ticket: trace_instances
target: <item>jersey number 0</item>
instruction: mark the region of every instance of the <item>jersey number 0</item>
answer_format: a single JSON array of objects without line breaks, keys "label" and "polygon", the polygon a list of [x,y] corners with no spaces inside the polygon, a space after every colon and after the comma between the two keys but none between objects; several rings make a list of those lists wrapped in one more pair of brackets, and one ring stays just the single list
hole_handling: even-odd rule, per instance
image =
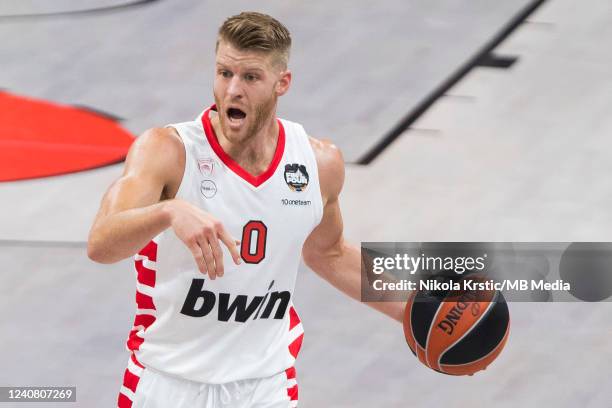
[{"label": "jersey number 0", "polygon": [[241,241],[241,257],[246,263],[253,264],[259,264],[265,257],[267,233],[267,226],[261,221],[255,220],[251,220],[244,226]]}]

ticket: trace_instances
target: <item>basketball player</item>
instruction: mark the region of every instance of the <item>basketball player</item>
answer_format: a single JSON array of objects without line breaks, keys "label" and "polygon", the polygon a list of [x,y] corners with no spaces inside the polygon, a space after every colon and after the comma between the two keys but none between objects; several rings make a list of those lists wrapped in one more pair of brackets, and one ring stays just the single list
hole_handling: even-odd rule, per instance
[{"label": "basketball player", "polygon": [[[301,125],[276,117],[277,99],[289,91],[292,75],[287,66],[291,40],[288,30],[274,18],[260,13],[242,13],[225,20],[218,33],[214,87],[214,103],[195,120],[146,131],[130,148],[123,175],[107,190],[89,235],[88,254],[93,261],[110,264],[135,254],[137,315],[126,345],[131,353],[118,402],[119,407],[296,407],[298,395],[294,363],[302,342],[303,330],[292,299],[300,255],[311,269],[350,297],[360,300],[360,248],[345,242],[338,198],[345,177],[341,153],[333,144],[309,137]],[[376,302],[372,306],[401,322],[404,304]]]}]

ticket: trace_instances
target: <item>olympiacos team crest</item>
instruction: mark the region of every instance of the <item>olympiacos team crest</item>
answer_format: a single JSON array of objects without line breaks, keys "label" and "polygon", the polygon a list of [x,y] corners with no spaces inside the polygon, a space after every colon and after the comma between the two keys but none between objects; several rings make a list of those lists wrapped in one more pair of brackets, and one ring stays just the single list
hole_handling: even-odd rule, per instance
[{"label": "olympiacos team crest", "polygon": [[202,175],[207,176],[212,176],[215,165],[215,161],[211,158],[209,157],[207,158],[199,158],[198,161],[198,166],[200,171]]},{"label": "olympiacos team crest", "polygon": [[[215,160],[209,157],[204,158],[197,158],[198,166],[199,170],[202,175],[206,177],[212,177],[215,167]],[[212,198],[216,195],[217,191],[217,187],[214,181],[207,179],[201,181],[200,187],[200,191],[203,196],[208,199]]]}]

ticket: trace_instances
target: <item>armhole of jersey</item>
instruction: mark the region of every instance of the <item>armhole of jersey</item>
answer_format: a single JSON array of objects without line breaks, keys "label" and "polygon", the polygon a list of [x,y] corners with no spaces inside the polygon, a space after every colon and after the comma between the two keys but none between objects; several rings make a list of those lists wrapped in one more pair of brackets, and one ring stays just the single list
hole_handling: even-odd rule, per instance
[{"label": "armhole of jersey", "polygon": [[190,143],[187,137],[184,135],[181,124],[170,124],[165,126],[165,127],[174,129],[182,140],[182,144],[185,152],[185,163],[181,180],[179,187],[174,198],[185,198],[184,190],[187,179],[192,171],[191,167],[192,163],[190,152]]},{"label": "armhole of jersey", "polygon": [[303,136],[303,139],[308,148],[307,152],[308,151],[312,161],[315,174],[315,177],[318,190],[318,194],[316,194],[317,200],[317,210],[316,217],[313,229],[317,227],[320,223],[322,219],[323,215],[323,197],[319,175],[318,162],[317,164],[316,155],[314,149],[310,141],[310,137],[303,127],[302,125],[298,125],[300,129]]}]

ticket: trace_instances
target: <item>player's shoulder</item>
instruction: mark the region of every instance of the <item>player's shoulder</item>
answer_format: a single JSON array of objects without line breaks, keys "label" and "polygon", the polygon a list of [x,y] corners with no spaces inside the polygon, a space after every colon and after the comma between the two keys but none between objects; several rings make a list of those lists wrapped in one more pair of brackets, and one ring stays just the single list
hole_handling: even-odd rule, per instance
[{"label": "player's shoulder", "polygon": [[155,127],[147,130],[138,137],[130,150],[141,155],[149,156],[163,154],[164,157],[179,155],[183,155],[184,147],[183,142],[176,129],[169,127]]},{"label": "player's shoulder", "polygon": [[315,155],[319,169],[322,170],[336,171],[344,169],[344,159],[341,151],[330,139],[320,139],[310,136],[308,136],[309,141]]},{"label": "player's shoulder", "polygon": [[150,128],[145,131],[137,138],[136,143],[144,144],[154,146],[160,146],[172,148],[173,147],[181,147],[183,143],[177,131],[174,127],[169,126],[167,127],[156,127]]},{"label": "player's shoulder", "polygon": [[344,180],[344,159],[341,151],[330,139],[319,139],[309,135],[309,141],[314,153],[316,160],[322,192],[328,197],[334,196],[340,193]]},{"label": "player's shoulder", "polygon": [[340,150],[331,140],[316,138],[308,134],[300,123],[291,121],[284,118],[279,118],[285,130],[285,133],[291,133],[295,132],[306,137],[315,155],[319,171],[337,171],[344,168],[344,162],[342,154]]},{"label": "player's shoulder", "polygon": [[185,155],[183,143],[176,130],[170,127],[155,127],[147,130],[140,135],[134,142],[129,151],[126,161],[127,167],[136,167],[147,171],[166,172],[181,166]]}]

